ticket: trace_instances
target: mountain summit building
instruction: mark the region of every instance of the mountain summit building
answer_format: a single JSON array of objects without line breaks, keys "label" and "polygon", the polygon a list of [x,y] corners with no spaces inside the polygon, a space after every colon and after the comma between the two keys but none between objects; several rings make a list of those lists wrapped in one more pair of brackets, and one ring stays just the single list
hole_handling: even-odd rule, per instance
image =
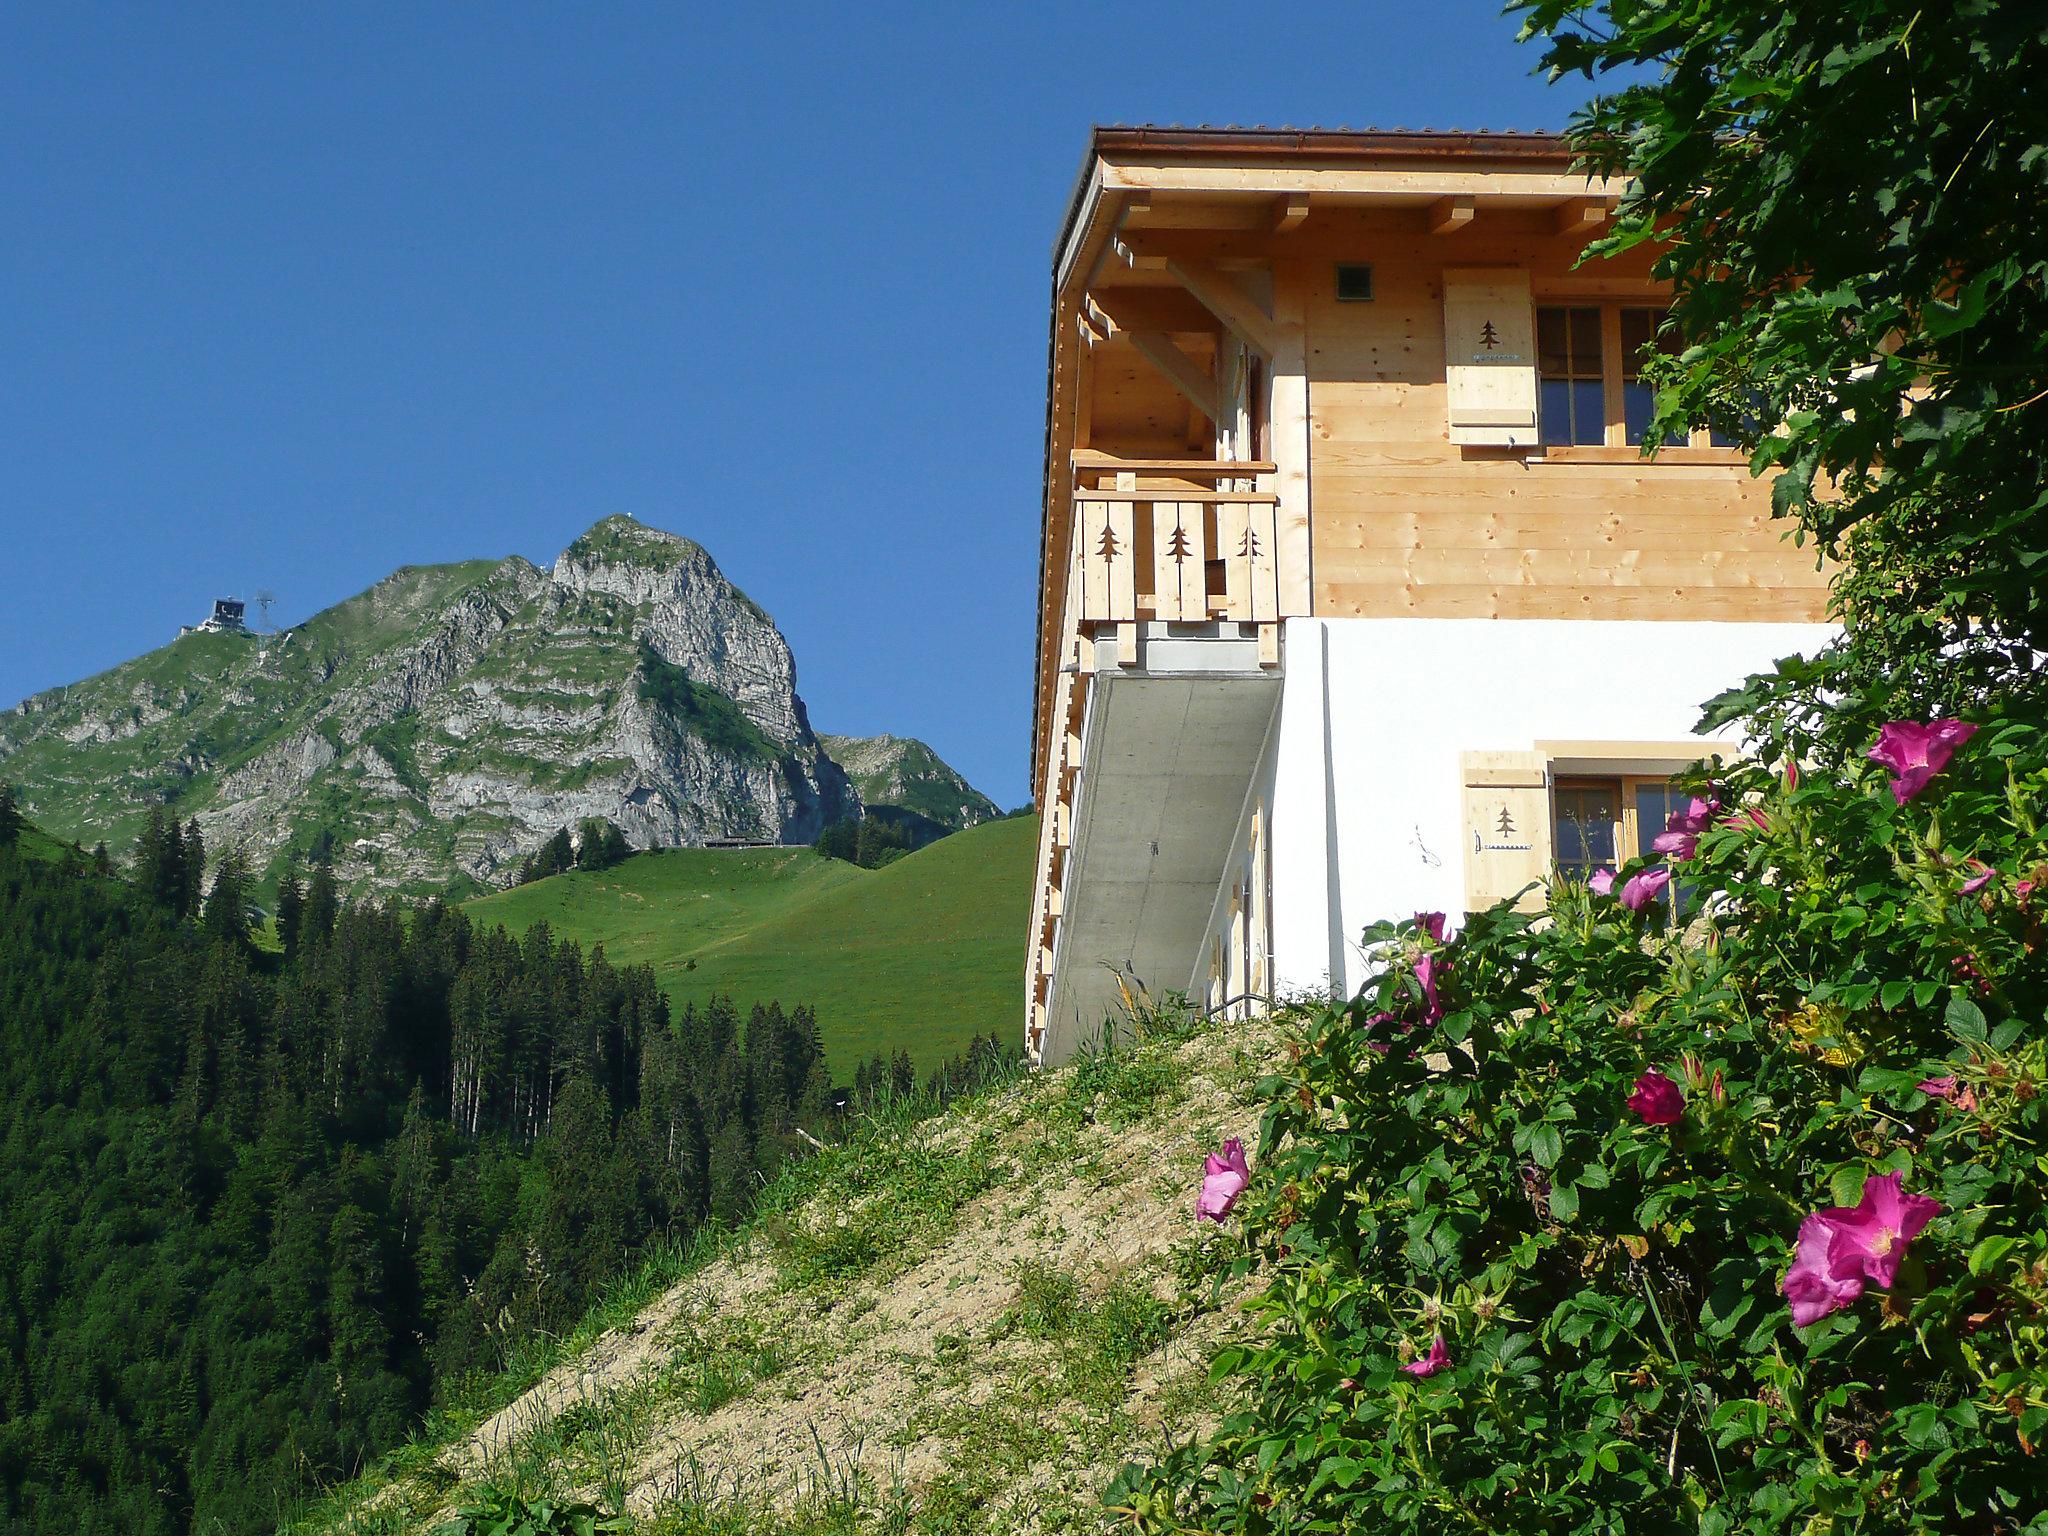
[{"label": "mountain summit building", "polygon": [[1823,643],[1827,575],[1771,525],[1767,487],[1703,432],[1646,460],[1640,448],[1652,401],[1637,372],[1667,307],[1646,252],[1580,265],[1621,190],[1573,173],[1564,141],[1545,134],[1097,129],[1055,251],[1034,723],[1034,783],[1043,817],[1028,960],[1027,1046],[1036,1060],[1056,1063],[1096,1037],[1125,973],[1214,1009],[1253,1008],[1280,994],[1352,990],[1363,981],[1362,926],[1387,915],[1488,906],[1562,865],[1588,867],[1634,856],[1664,824],[1670,774],[1710,748],[1692,733],[1701,701],[1776,658]]}]

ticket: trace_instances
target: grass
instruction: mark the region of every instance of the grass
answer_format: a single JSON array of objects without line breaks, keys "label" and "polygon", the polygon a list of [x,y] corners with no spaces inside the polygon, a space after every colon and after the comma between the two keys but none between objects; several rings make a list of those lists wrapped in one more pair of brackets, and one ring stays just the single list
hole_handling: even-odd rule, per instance
[{"label": "grass", "polygon": [[676,1007],[723,993],[744,1004],[774,1000],[816,1008],[830,1066],[842,1080],[871,1055],[907,1049],[921,1069],[940,1062],[992,1030],[1008,1035],[1016,1026],[1029,906],[1029,871],[1037,840],[1036,818],[1015,818],[955,833],[878,871],[863,870],[804,849],[678,850],[638,855],[609,871],[571,873],[473,901],[466,908],[475,919],[522,934],[538,920],[587,947],[602,943],[613,964],[649,964]]}]

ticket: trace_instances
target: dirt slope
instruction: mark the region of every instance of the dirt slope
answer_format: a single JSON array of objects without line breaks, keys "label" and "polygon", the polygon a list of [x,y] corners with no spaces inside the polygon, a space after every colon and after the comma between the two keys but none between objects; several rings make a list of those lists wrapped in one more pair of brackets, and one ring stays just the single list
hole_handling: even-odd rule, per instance
[{"label": "dirt slope", "polygon": [[633,1516],[632,1529],[651,1533],[1040,1532],[1100,1529],[1099,1492],[1121,1462],[1207,1425],[1215,1412],[1205,1361],[1222,1337],[1244,1325],[1235,1294],[1217,1288],[1235,1240],[1192,1218],[1203,1152],[1233,1133],[1252,1142],[1257,1114],[1249,1092],[1277,1037],[1271,1026],[1221,1025],[1013,1085],[920,1123],[896,1123],[826,1155],[734,1241],[458,1440],[405,1458],[406,1475],[349,1490],[315,1529],[425,1532],[473,1490],[491,1486],[577,1495]]}]

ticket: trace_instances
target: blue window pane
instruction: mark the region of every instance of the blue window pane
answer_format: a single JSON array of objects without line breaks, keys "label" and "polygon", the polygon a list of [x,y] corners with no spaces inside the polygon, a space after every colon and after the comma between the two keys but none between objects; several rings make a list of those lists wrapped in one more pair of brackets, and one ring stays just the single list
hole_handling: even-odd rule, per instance
[{"label": "blue window pane", "polygon": [[1546,378],[1540,383],[1540,442],[1546,446],[1571,444],[1570,385],[1567,380]]},{"label": "blue window pane", "polygon": [[1573,443],[1597,445],[1604,441],[1603,387],[1601,381],[1595,379],[1572,381]]},{"label": "blue window pane", "polygon": [[1654,414],[1654,390],[1639,381],[1625,383],[1623,387],[1623,399],[1625,426],[1625,441],[1632,445],[1640,445],[1646,437],[1648,425]]}]

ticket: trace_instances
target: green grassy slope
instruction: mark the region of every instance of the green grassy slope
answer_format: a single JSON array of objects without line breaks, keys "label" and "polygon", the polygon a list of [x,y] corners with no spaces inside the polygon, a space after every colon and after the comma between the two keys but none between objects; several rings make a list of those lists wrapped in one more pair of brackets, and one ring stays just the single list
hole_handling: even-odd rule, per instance
[{"label": "green grassy slope", "polygon": [[1007,1036],[1018,1022],[1036,818],[1016,818],[961,831],[875,872],[820,857],[808,849],[724,850],[686,849],[639,855],[609,871],[563,875],[467,904],[474,919],[522,933],[538,920],[586,946],[602,943],[615,963],[652,965],[676,1005],[726,992],[743,1004],[771,1000],[816,1007],[832,1070],[843,1079],[873,1053],[905,1049],[925,1069],[993,1029]]}]

